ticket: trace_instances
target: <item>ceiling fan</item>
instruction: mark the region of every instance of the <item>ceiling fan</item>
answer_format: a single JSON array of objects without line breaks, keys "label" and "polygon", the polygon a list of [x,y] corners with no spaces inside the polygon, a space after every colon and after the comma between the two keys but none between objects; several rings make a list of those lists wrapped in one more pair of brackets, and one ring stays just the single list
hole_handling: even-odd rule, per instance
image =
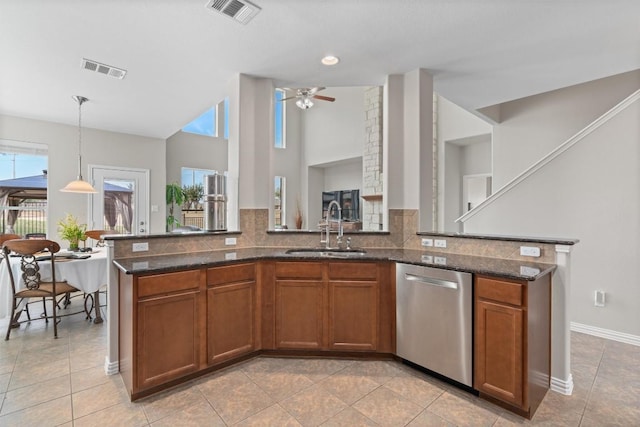
[{"label": "ceiling fan", "polygon": [[316,99],[325,101],[334,102],[336,98],[320,95],[316,93],[325,89],[325,87],[314,87],[312,88],[297,88],[299,89],[282,88],[286,91],[295,91],[295,95],[281,99],[280,101],[285,101],[293,99],[297,99],[296,104],[299,108],[303,109],[307,109],[311,108],[314,104],[312,99]]}]

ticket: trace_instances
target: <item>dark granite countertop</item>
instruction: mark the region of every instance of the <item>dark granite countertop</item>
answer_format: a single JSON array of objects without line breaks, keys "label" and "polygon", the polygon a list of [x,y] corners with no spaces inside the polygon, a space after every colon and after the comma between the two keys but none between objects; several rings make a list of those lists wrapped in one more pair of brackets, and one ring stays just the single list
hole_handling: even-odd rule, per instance
[{"label": "dark granite countertop", "polygon": [[446,237],[475,239],[505,241],[512,241],[533,243],[550,244],[573,245],[579,243],[579,239],[565,238],[543,237],[511,236],[505,235],[478,234],[468,233],[439,232],[417,232],[416,234],[419,236]]},{"label": "dark granite countertop", "polygon": [[321,256],[316,253],[286,254],[287,248],[245,248],[241,249],[227,250],[117,259],[113,262],[119,269],[127,274],[150,274],[197,268],[218,266],[233,263],[266,259],[285,260],[294,260],[355,261],[390,261],[489,275],[520,280],[534,280],[553,271],[557,267],[553,264],[549,264],[445,253],[433,251],[393,249],[366,249],[366,254],[346,259]]}]

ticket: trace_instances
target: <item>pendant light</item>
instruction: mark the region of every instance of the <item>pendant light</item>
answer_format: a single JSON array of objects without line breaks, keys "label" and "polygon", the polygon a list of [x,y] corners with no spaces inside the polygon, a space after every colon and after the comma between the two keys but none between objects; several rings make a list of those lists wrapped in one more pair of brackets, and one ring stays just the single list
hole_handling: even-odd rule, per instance
[{"label": "pendant light", "polygon": [[97,191],[93,188],[91,184],[83,180],[81,172],[82,168],[81,151],[81,143],[82,137],[81,118],[82,104],[89,100],[85,97],[76,95],[72,97],[78,104],[79,109],[78,130],[78,175],[77,180],[72,181],[59,191],[65,192],[78,193],[97,193]]}]

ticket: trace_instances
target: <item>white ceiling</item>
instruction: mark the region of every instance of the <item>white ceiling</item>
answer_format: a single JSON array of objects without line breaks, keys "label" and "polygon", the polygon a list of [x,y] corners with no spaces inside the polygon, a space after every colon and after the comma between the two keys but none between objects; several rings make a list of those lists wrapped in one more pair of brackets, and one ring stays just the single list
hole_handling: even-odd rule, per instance
[{"label": "white ceiling", "polygon": [[[206,9],[207,0],[0,0],[0,114],[71,124],[77,124],[77,106],[70,96],[78,94],[91,99],[83,107],[83,126],[166,139],[213,104],[224,98],[230,77],[238,73],[275,79],[276,84],[288,87],[382,85],[387,74],[401,74],[421,67],[433,74],[436,92],[470,110],[640,68],[640,0],[253,0],[263,10],[246,26]],[[83,70],[80,66],[83,57],[128,70],[125,79],[119,80]],[[329,53],[341,57],[340,64],[331,68],[320,65],[320,58]]]}]

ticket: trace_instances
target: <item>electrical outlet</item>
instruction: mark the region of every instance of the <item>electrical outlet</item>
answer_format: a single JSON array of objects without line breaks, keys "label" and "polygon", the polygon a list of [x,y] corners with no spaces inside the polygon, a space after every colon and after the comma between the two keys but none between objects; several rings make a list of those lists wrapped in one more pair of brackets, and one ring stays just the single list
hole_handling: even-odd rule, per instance
[{"label": "electrical outlet", "polygon": [[433,263],[433,256],[431,255],[422,255],[421,260],[425,263]]},{"label": "electrical outlet", "polygon": [[433,245],[433,239],[426,238],[422,238],[422,246],[425,247],[432,247]]},{"label": "electrical outlet", "polygon": [[433,242],[435,243],[435,247],[440,248],[445,248],[447,247],[446,240],[442,239],[443,240],[437,239]]},{"label": "electrical outlet", "polygon": [[521,256],[540,257],[540,249],[539,247],[535,247],[521,246],[520,249],[520,254]]},{"label": "electrical outlet", "polygon": [[138,243],[133,243],[132,246],[132,251],[135,252],[148,251],[149,249],[148,242],[142,242]]},{"label": "electrical outlet", "polygon": [[237,258],[237,256],[236,252],[228,252],[230,253],[225,253],[225,260],[233,260]]},{"label": "electrical outlet", "polygon": [[604,307],[606,303],[606,292],[601,290],[596,290],[594,296],[594,306],[599,307]]},{"label": "electrical outlet", "polygon": [[438,256],[434,257],[434,263],[437,265],[446,265],[447,261],[446,257],[441,257]]},{"label": "electrical outlet", "polygon": [[236,245],[237,241],[238,240],[234,237],[227,237],[229,238],[225,238],[225,245]]}]

